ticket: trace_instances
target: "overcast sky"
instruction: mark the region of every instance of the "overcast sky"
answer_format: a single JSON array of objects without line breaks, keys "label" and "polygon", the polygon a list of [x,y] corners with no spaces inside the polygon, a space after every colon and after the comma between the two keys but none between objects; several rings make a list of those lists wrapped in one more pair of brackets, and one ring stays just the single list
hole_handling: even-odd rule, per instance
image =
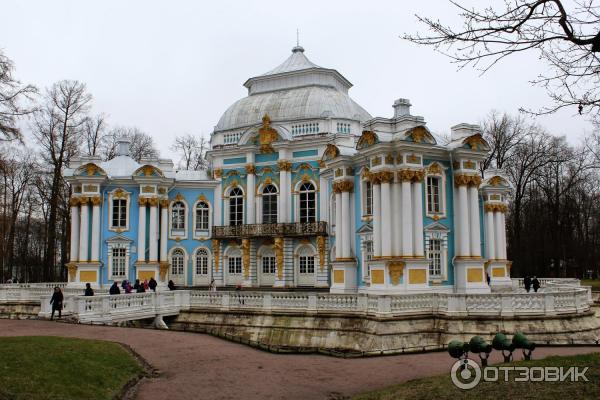
[{"label": "overcast sky", "polygon": [[[207,1],[56,1],[3,0],[0,30],[0,48],[15,62],[17,79],[43,88],[63,78],[84,81],[94,97],[94,112],[108,113],[110,124],[137,126],[153,136],[163,156],[171,156],[169,148],[174,136],[186,133],[209,135],[227,106],[247,94],[242,84],[248,78],[268,71],[285,60],[296,42],[296,29],[300,29],[300,43],[309,59],[320,66],[336,69],[355,85],[349,94],[373,116],[391,117],[393,100],[402,97],[409,98],[413,105],[412,114],[424,116],[430,129],[441,134],[449,132],[450,126],[463,122],[478,123],[492,109],[516,113],[521,106],[535,108],[547,102],[545,91],[527,83],[543,69],[535,54],[514,56],[481,77],[474,69],[457,70],[450,60],[427,47],[418,47],[399,38],[401,34],[425,29],[416,22],[415,14],[439,18],[444,22],[457,22],[456,10],[445,0],[398,1]],[[591,125],[573,109],[537,120],[554,134],[565,134],[573,144],[586,132],[591,131]],[[461,3],[485,4],[470,0]]]}]

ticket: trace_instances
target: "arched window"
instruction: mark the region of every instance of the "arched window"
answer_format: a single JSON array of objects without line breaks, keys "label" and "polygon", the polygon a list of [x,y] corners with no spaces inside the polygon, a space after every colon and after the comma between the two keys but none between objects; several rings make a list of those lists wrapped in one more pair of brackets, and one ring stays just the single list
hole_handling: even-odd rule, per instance
[{"label": "arched window", "polygon": [[236,187],[230,191],[229,206],[229,225],[243,225],[243,208],[244,206],[243,193],[241,189]]},{"label": "arched window", "polygon": [[307,246],[305,246],[300,249],[298,253],[299,257],[299,274],[314,274],[315,270],[315,253]]},{"label": "arched window", "polygon": [[172,220],[171,219],[172,225],[171,223],[172,230],[185,230],[185,204],[180,201],[176,201],[172,206],[171,212]]},{"label": "arched window", "polygon": [[174,275],[183,275],[184,273],[184,253],[182,249],[176,249],[172,251],[171,264],[171,274]]},{"label": "arched window", "polygon": [[268,250],[263,251],[261,256],[262,272],[264,274],[274,274],[276,270],[276,259],[274,251],[270,249],[266,249]]},{"label": "arched window", "polygon": [[209,207],[207,203],[202,201],[197,203],[195,210],[195,231],[209,231]]},{"label": "arched window", "polygon": [[197,275],[208,275],[208,267],[209,263],[208,250],[201,248],[196,251],[195,260],[195,271]]},{"label": "arched window", "polygon": [[228,273],[231,274],[241,274],[242,272],[242,263],[241,252],[239,249],[235,249],[230,252],[230,253],[228,257]]},{"label": "arched window", "polygon": [[311,222],[315,222],[316,218],[316,197],[315,188],[313,184],[309,182],[306,182],[301,184],[299,191],[299,195],[300,203],[299,207],[300,215],[300,222],[303,223]]},{"label": "arched window", "polygon": [[277,223],[277,188],[273,185],[268,185],[263,189],[262,208],[262,222],[265,224],[270,224]]}]

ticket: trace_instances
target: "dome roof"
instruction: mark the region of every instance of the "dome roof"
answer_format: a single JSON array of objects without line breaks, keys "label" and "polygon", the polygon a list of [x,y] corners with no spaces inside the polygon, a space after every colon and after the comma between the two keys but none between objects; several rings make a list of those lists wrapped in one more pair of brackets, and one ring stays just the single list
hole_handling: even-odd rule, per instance
[{"label": "dome roof", "polygon": [[292,49],[292,55],[276,68],[264,74],[248,79],[244,85],[248,88],[249,96],[238,100],[226,110],[215,127],[215,132],[232,130],[252,126],[260,123],[264,115],[268,114],[273,122],[290,122],[298,120],[316,119],[328,117],[353,120],[363,122],[371,118],[368,112],[350,98],[347,90],[353,85],[335,70],[323,68],[311,62],[304,54],[304,48],[297,46]]}]

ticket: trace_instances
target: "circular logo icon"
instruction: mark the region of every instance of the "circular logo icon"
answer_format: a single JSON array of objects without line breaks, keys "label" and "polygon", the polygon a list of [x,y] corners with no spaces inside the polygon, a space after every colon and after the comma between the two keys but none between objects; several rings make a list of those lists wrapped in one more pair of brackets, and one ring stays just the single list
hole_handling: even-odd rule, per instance
[{"label": "circular logo icon", "polygon": [[468,390],[473,388],[480,382],[482,374],[480,366],[473,360],[467,358],[465,359],[459,360],[454,363],[451,370],[451,380],[455,386],[461,389]]}]

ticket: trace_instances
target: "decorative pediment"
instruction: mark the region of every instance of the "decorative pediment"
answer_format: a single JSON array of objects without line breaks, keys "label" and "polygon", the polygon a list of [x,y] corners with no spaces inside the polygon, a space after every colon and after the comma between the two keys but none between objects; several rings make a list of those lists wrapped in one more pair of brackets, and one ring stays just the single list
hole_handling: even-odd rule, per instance
[{"label": "decorative pediment", "polygon": [[323,155],[323,160],[327,161],[332,160],[339,156],[340,155],[340,151],[338,147],[333,144],[328,144]]},{"label": "decorative pediment", "polygon": [[488,143],[484,140],[481,134],[476,134],[468,137],[463,140],[463,148],[478,151],[489,151],[490,147]]},{"label": "decorative pediment", "polygon": [[506,179],[498,175],[494,175],[496,176],[493,176],[487,180],[487,184],[491,186],[502,187],[509,187],[510,185]]},{"label": "decorative pediment", "polygon": [[405,139],[410,140],[416,143],[437,144],[434,138],[429,131],[425,126],[418,126],[408,130],[406,133]]},{"label": "decorative pediment", "polygon": [[116,235],[106,239],[106,243],[111,244],[130,244],[134,241],[133,240],[122,235]]},{"label": "decorative pediment", "polygon": [[373,230],[372,225],[369,223],[367,223],[360,227],[356,232],[356,233],[361,235],[368,234],[372,234]]},{"label": "decorative pediment", "polygon": [[378,135],[374,132],[365,130],[362,134],[357,143],[356,148],[358,150],[362,149],[367,148],[375,144],[379,143]]},{"label": "decorative pediment", "polygon": [[437,162],[432,162],[426,169],[427,173],[433,175],[443,175],[444,171],[444,168]]},{"label": "decorative pediment", "polygon": [[151,165],[143,165],[134,172],[134,176],[155,177],[164,177],[164,175],[160,169]]},{"label": "decorative pediment", "polygon": [[450,229],[444,225],[439,222],[434,222],[424,227],[423,230],[426,232],[432,232],[449,233]]},{"label": "decorative pediment", "polygon": [[97,165],[93,163],[88,163],[86,164],[81,166],[76,170],[75,175],[82,176],[105,176],[107,175],[105,171]]}]

